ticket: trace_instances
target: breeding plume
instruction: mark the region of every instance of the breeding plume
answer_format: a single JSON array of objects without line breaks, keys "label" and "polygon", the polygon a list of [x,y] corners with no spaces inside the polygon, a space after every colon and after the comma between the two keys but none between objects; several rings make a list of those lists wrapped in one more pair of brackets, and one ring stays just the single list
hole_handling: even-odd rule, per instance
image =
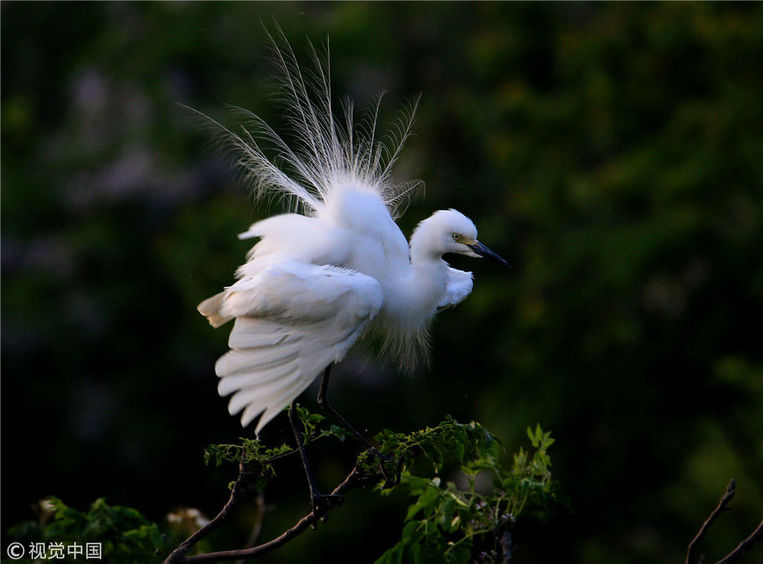
[{"label": "breeding plume", "polygon": [[[281,72],[287,122],[294,142],[288,143],[256,115],[245,112],[246,120],[238,131],[220,127],[227,145],[257,198],[273,195],[289,198],[296,212],[277,215],[253,224],[239,239],[259,239],[236,272],[236,282],[197,307],[215,328],[234,320],[229,342],[230,350],[219,359],[214,370],[220,378],[218,390],[222,397],[231,394],[229,410],[232,415],[242,411],[241,422],[243,427],[259,416],[256,434],[325,371],[323,394],[331,364],[340,362],[353,347],[361,347],[408,370],[428,357],[428,330],[435,314],[464,300],[472,290],[472,274],[452,268],[442,259],[446,252],[505,261],[479,242],[474,222],[455,210],[441,210],[419,223],[408,242],[394,221],[418,183],[395,185],[389,172],[410,132],[416,104],[402,116],[391,134],[380,140],[375,129],[381,96],[355,125],[352,102],[344,101],[341,112],[333,113],[327,55],[324,61],[310,45],[313,67],[303,72],[287,41],[273,50]],[[275,158],[267,158],[262,143],[275,150]]]}]

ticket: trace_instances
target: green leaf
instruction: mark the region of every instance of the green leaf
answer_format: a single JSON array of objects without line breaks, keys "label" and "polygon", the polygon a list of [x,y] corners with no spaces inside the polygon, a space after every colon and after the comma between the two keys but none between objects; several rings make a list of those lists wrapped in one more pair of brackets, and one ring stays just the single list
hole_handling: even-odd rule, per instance
[{"label": "green leaf", "polygon": [[[471,553],[475,546],[494,546],[500,535],[526,513],[542,516],[557,502],[550,473],[551,460],[546,451],[554,442],[549,432],[544,432],[540,425],[527,428],[527,436],[534,450],[526,451],[521,447],[512,459],[513,463],[508,470],[500,463],[501,443],[477,422],[462,424],[448,417],[438,425],[407,434],[382,431],[376,438],[384,452],[393,455],[403,462],[404,469],[397,488],[406,489],[414,498],[406,514],[406,522],[399,542],[382,557],[407,562],[468,562],[477,557]],[[467,477],[466,489],[461,490],[451,481],[444,486],[438,475],[430,477],[413,471],[412,458],[421,455],[428,459],[437,474],[447,465],[456,463]],[[475,491],[476,478],[481,472],[492,477],[492,489]]]},{"label": "green leaf", "polygon": [[341,441],[345,441],[347,431],[342,427],[335,425],[331,425],[329,431],[332,435],[336,437]]}]

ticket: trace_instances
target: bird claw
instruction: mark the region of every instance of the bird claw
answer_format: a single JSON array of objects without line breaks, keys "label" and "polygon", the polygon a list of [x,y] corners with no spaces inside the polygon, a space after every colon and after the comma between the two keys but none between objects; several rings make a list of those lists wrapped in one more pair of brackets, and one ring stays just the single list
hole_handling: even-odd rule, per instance
[{"label": "bird claw", "polygon": [[[402,459],[397,459],[391,454],[383,454],[375,447],[371,449],[371,454],[376,457],[379,463],[379,470],[381,475],[384,479],[384,484],[382,485],[382,489],[389,489],[399,484],[402,467]],[[386,465],[392,462],[396,462],[396,467],[394,475],[391,480],[388,474]]]}]

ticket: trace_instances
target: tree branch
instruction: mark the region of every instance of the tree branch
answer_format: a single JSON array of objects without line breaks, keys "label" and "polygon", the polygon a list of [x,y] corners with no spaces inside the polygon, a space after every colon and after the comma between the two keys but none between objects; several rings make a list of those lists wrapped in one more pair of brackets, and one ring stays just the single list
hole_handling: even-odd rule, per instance
[{"label": "tree branch", "polygon": [[736,483],[734,479],[731,479],[724,494],[721,498],[717,506],[705,521],[696,535],[692,540],[688,546],[686,555],[685,564],[692,564],[696,547],[705,535],[710,526],[720,514],[728,503],[733,497],[735,493],[735,487]]},{"label": "tree branch", "polygon": [[[197,531],[170,554],[163,564],[182,564],[194,562],[207,562],[253,558],[271,551],[283,545],[326,516],[329,510],[342,502],[331,498],[315,512],[311,512],[304,516],[293,526],[275,539],[251,548],[214,552],[203,554],[188,556],[187,551],[195,544],[207,535],[228,516],[232,508],[240,499],[240,488],[245,478],[244,464],[240,464],[239,476],[233,487],[228,501],[218,515],[206,525]],[[347,491],[369,483],[378,481],[382,478],[382,474],[369,475],[362,472],[357,463],[338,486],[331,492],[331,496],[340,496]]]},{"label": "tree branch", "polygon": [[[260,442],[248,443],[245,438],[243,445],[215,445],[208,457],[216,456],[217,460],[240,461],[239,476],[234,484],[228,502],[215,518],[185,541],[166,559],[164,564],[182,564],[217,561],[230,561],[255,558],[281,547],[310,527],[325,519],[329,511],[342,502],[343,496],[348,490],[375,483],[384,489],[400,482],[400,475],[418,454],[423,454],[433,462],[436,472],[444,463],[444,458],[448,453],[465,468],[473,464],[488,464],[502,479],[520,477],[542,487],[538,500],[548,501],[553,495],[548,480],[546,448],[553,440],[539,428],[534,432],[527,431],[537,450],[521,467],[508,472],[495,461],[498,451],[498,441],[478,423],[461,424],[449,417],[436,426],[406,434],[387,431],[380,434],[382,446],[361,452],[347,475],[327,496],[321,496],[323,503],[313,505],[313,509],[272,540],[250,548],[249,542],[244,548],[189,555],[189,550],[228,516],[236,503],[243,499],[253,480],[260,477],[261,473],[252,472],[252,462],[269,476],[274,473],[267,455],[284,449],[263,449]],[[443,551],[448,552],[457,544],[468,539],[471,549],[473,535],[492,533],[491,555],[499,556],[505,562],[510,562],[513,544],[510,532],[505,526],[509,513],[518,514],[528,495],[511,512],[507,509],[506,518],[499,518],[499,508],[507,496],[518,495],[498,489],[483,510],[492,527],[483,531],[471,532],[463,525],[456,526],[456,519],[449,523],[452,534],[465,537],[455,542],[439,543]],[[334,429],[320,430],[310,414],[306,412],[306,429],[318,437],[333,436],[341,438]],[[544,468],[530,471],[530,465],[541,455],[546,458],[538,463]],[[403,540],[392,550],[402,554],[408,550]],[[428,544],[428,539],[416,538],[412,549]],[[454,496],[448,484],[447,488],[436,487],[437,492]],[[418,483],[423,478],[412,475],[409,485]],[[428,507],[436,513],[439,501],[435,500]],[[460,523],[467,523],[468,514],[460,515]],[[391,481],[389,471],[396,468],[395,478]],[[496,477],[495,488],[500,488]],[[434,519],[434,515],[425,518]]]},{"label": "tree branch", "polygon": [[[244,548],[249,548],[254,547],[261,532],[266,510],[264,495],[264,491],[258,491],[255,502],[257,511],[256,515],[249,538]],[[244,559],[239,559],[238,564],[244,564]]]},{"label": "tree branch", "polygon": [[[311,512],[300,519],[296,524],[276,538],[260,545],[247,549],[223,551],[185,557],[183,560],[178,560],[175,562],[206,562],[231,560],[256,557],[271,551],[281,546],[291,540],[326,515],[329,510],[338,503],[329,498],[329,502],[316,512]],[[369,476],[362,474],[357,464],[339,485],[334,488],[330,495],[341,495],[345,492],[371,481],[376,481],[380,479],[381,475]]]},{"label": "tree branch", "polygon": [[[688,546],[685,564],[692,564],[696,547],[703,538],[712,524],[724,510],[735,494],[736,481],[731,479],[717,506],[703,524],[697,534]],[[735,561],[750,547],[763,537],[763,520],[755,530],[724,558],[715,563],[718,564],[729,564]],[[704,561],[704,555],[700,555],[700,562]]]},{"label": "tree branch", "polygon": [[761,521],[751,535],[739,543],[739,545],[730,553],[725,557],[717,562],[716,564],[728,564],[737,560],[746,550],[763,537],[763,521]]},{"label": "tree branch", "polygon": [[512,564],[513,548],[513,541],[512,537],[511,532],[507,529],[503,534],[500,539],[501,552],[502,556],[502,564]]},{"label": "tree branch", "polygon": [[229,498],[223,507],[217,515],[207,523],[195,532],[175,549],[167,558],[163,564],[171,564],[185,562],[187,557],[186,554],[189,549],[205,537],[228,517],[232,509],[240,500],[242,496],[240,490],[246,478],[245,464],[242,461],[239,465],[239,473],[237,478],[233,485]]}]

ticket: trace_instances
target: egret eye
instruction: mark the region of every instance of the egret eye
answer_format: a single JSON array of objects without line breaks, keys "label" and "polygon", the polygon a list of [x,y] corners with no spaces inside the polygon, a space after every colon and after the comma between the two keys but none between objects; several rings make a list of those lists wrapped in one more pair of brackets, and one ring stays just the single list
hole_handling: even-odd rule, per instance
[{"label": "egret eye", "polygon": [[458,233],[454,233],[453,232],[452,237],[455,241],[459,241],[460,240],[462,236]]}]

